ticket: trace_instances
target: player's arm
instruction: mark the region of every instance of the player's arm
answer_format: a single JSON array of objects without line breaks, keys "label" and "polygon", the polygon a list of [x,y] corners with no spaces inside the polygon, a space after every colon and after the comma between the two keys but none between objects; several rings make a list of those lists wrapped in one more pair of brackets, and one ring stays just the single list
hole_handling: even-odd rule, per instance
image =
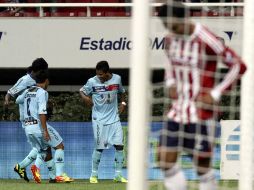
[{"label": "player's arm", "polygon": [[79,92],[82,99],[84,101],[86,105],[92,107],[93,105],[92,97],[87,95],[85,95],[83,91],[81,91]]},{"label": "player's arm", "polygon": [[15,102],[17,103],[15,104],[23,104],[24,103],[25,95],[27,94],[28,90],[25,91],[20,95],[17,97]]},{"label": "player's arm", "polygon": [[11,98],[11,96],[8,92],[5,96],[4,105],[7,106],[8,106]]},{"label": "player's arm", "polygon": [[174,76],[173,71],[170,60],[169,59],[169,63],[167,63],[165,70],[165,85],[168,89],[168,95],[170,99],[177,99],[178,95],[177,94],[177,88]]},{"label": "player's arm", "polygon": [[38,109],[39,117],[41,124],[41,125],[43,132],[43,136],[46,141],[49,141],[50,139],[50,138],[47,127],[47,109],[48,93],[45,91],[43,91],[38,97]]},{"label": "player's arm", "polygon": [[222,60],[225,65],[229,68],[229,70],[220,83],[212,89],[211,94],[211,95],[215,101],[219,101],[222,94],[224,94],[232,85],[235,82],[243,75],[246,70],[246,66],[239,56],[231,49],[227,47],[226,47],[223,52],[222,55]]},{"label": "player's arm", "polygon": [[14,98],[21,94],[27,87],[26,88],[25,81],[22,79],[24,78],[20,78],[16,83],[15,85],[10,88],[7,92],[5,96],[4,105],[4,106],[8,106],[12,97]]},{"label": "player's arm", "polygon": [[121,76],[119,76],[119,86],[118,93],[120,101],[120,106],[119,104],[118,110],[119,114],[122,114],[126,108],[127,104],[127,96],[126,91],[123,86],[122,83]]},{"label": "player's arm", "polygon": [[92,107],[93,105],[92,96],[91,98],[92,92],[92,87],[93,85],[91,80],[88,80],[86,84],[81,88],[80,87],[79,93],[81,97],[81,98],[87,106],[88,106]]},{"label": "player's arm", "polygon": [[120,98],[120,104],[118,110],[119,108],[119,113],[122,114],[125,110],[127,105],[127,101],[125,100],[127,100],[127,96],[126,92],[121,93],[119,94]]},{"label": "player's arm", "polygon": [[48,141],[50,140],[50,138],[47,128],[47,124],[46,123],[47,119],[47,115],[45,114],[39,114],[40,119],[42,128],[43,130],[43,135],[45,140]]}]

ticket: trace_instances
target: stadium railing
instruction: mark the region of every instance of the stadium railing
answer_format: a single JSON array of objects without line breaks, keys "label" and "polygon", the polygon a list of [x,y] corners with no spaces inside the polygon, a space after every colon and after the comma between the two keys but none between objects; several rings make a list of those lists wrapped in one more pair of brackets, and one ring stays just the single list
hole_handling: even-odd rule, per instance
[{"label": "stadium railing", "polygon": [[[93,1],[93,3],[0,3],[0,8],[4,8],[9,9],[0,12],[0,17],[10,17],[14,16],[19,17],[46,17],[50,16],[55,17],[61,16],[70,17],[108,17],[117,17],[122,16],[127,17],[132,15],[130,10],[133,5],[132,3],[97,3],[97,1]],[[191,14],[195,17],[206,16],[243,16],[243,3],[236,2],[234,3],[184,3],[193,9]],[[157,11],[156,7],[158,7],[163,3],[150,3],[154,7],[152,15],[157,16]],[[210,8],[212,7],[217,8],[217,10]]]}]

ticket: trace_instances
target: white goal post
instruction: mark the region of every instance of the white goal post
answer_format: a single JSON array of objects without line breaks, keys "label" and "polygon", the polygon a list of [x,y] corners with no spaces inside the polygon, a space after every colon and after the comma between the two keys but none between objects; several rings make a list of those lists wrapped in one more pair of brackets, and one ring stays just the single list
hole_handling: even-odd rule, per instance
[{"label": "white goal post", "polygon": [[244,22],[243,45],[243,59],[247,65],[247,70],[243,77],[242,81],[241,90],[241,137],[240,160],[240,181],[239,190],[253,190],[253,146],[254,124],[254,118],[253,114],[254,104],[254,85],[253,81],[254,73],[254,57],[253,53],[254,47],[254,35],[250,32],[254,30],[254,0],[245,0],[244,17]]}]

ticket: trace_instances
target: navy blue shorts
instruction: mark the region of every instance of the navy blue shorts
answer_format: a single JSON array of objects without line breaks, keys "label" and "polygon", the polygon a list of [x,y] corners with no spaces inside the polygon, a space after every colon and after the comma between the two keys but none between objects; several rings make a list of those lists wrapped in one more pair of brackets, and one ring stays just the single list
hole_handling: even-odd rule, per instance
[{"label": "navy blue shorts", "polygon": [[208,127],[212,127],[213,126],[209,126],[197,124],[180,124],[173,121],[168,121],[164,126],[162,131],[160,135],[160,147],[167,147],[171,149],[169,150],[176,151],[180,151],[184,150],[185,151],[191,155],[196,154],[203,157],[210,157],[211,155],[212,146],[213,142],[210,140],[213,139],[214,141],[214,138],[209,138],[211,139],[207,138],[212,136],[208,133]]}]

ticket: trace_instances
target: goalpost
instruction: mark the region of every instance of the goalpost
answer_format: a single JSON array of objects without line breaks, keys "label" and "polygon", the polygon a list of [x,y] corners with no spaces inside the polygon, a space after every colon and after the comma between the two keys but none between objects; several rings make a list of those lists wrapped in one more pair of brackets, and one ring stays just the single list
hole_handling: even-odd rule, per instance
[{"label": "goalpost", "polygon": [[[150,104],[149,99],[151,89],[149,79],[149,70],[148,65],[149,50],[147,49],[145,40],[148,36],[149,4],[145,1],[141,3],[139,0],[134,0],[134,8],[132,22],[132,33],[134,44],[131,60],[131,84],[130,89],[129,136],[128,175],[129,181],[128,186],[128,190],[143,190],[148,189],[147,174],[148,139],[147,137],[148,133]],[[254,118],[253,114],[254,100],[254,83],[252,82],[254,74],[254,58],[253,54],[254,44],[254,37],[251,32],[254,31],[254,1],[250,0],[245,0],[244,5],[244,15],[243,42],[242,57],[247,66],[247,71],[242,79],[241,90],[241,108],[240,112],[241,118],[241,130],[240,167],[239,190],[253,190],[253,170],[253,154]],[[209,6],[210,3],[201,3],[199,4],[185,3],[189,6],[198,6],[196,7]],[[221,7],[228,5],[233,6],[240,5],[233,3],[215,3]],[[214,6],[216,4],[210,4],[210,5]]]},{"label": "goalpost", "polygon": [[240,174],[240,181],[239,190],[253,190],[253,151],[254,119],[253,115],[254,101],[254,85],[253,81],[254,73],[254,57],[253,53],[254,45],[254,37],[251,33],[254,29],[254,0],[245,0],[244,17],[244,22],[243,45],[243,59],[247,66],[247,71],[244,76],[242,80],[241,103],[241,147],[240,158],[241,164],[240,169],[241,167]]}]

